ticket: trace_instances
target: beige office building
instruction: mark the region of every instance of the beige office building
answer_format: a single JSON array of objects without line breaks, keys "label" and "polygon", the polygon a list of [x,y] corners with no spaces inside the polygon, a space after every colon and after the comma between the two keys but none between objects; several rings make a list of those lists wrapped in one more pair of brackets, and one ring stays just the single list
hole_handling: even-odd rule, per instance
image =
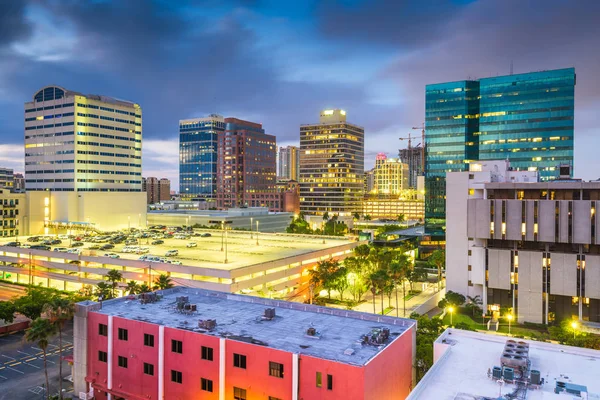
[{"label": "beige office building", "polygon": [[0,189],[0,237],[6,238],[11,237],[17,237],[24,232],[25,212],[26,202],[24,193],[13,193],[8,189]]},{"label": "beige office building", "polygon": [[372,192],[373,194],[394,195],[400,195],[404,190],[408,190],[409,186],[409,171],[408,164],[402,163],[396,158],[388,158],[385,153],[379,153],[376,157],[376,162],[374,170],[374,182]]},{"label": "beige office building", "polygon": [[519,322],[550,323],[574,317],[584,321],[600,322],[600,236],[597,231],[600,224],[597,211],[600,206],[600,182],[585,182],[568,178],[563,180],[540,182],[536,171],[513,171],[508,161],[481,161],[470,163],[470,171],[447,173],[447,234],[446,259],[447,289],[470,296],[481,296],[484,307],[499,316],[500,308],[509,307]]},{"label": "beige office building", "polygon": [[25,103],[25,178],[28,191],[85,192],[141,192],[142,111],[140,106],[134,103],[105,96],[93,95],[86,95],[56,86],[49,86],[41,89],[33,97],[32,101]]},{"label": "beige office building", "polygon": [[364,128],[346,122],[346,111],[338,109],[321,110],[319,123],[313,124],[301,125],[300,130],[300,210],[308,214],[322,214],[326,212],[343,216],[361,211],[364,191]]}]

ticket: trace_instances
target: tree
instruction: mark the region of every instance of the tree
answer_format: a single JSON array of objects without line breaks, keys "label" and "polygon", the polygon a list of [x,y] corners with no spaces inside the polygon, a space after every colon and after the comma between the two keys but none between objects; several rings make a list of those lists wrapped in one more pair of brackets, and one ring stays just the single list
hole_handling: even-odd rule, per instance
[{"label": "tree", "polygon": [[327,212],[325,212],[322,217],[323,221],[327,222],[330,218],[329,213]]},{"label": "tree", "polygon": [[300,213],[298,217],[292,220],[290,224],[286,229],[286,233],[307,234],[312,234],[314,233],[309,224],[304,218],[304,214]]},{"label": "tree", "polygon": [[361,214],[358,212],[354,212],[353,215],[353,219],[356,221],[360,220]]},{"label": "tree", "polygon": [[336,273],[340,266],[339,261],[331,259],[333,260],[326,260],[318,262],[316,267],[314,270],[310,270],[309,272],[311,276],[310,281],[316,287],[321,287],[328,292],[328,298],[331,299],[331,290],[335,290],[335,283]]},{"label": "tree", "polygon": [[49,400],[49,381],[47,367],[47,350],[49,339],[56,334],[56,326],[52,324],[49,320],[38,317],[33,321],[25,335],[25,340],[29,342],[35,342],[42,351],[43,356],[46,384],[46,399]]},{"label": "tree", "polygon": [[14,319],[14,315],[16,311],[16,309],[14,303],[10,301],[0,301],[0,320],[2,320],[6,322],[7,323],[12,323]]},{"label": "tree", "polygon": [[475,295],[477,296],[467,296],[468,302],[464,307],[470,310],[471,310],[473,316],[477,315],[481,316],[482,312],[482,308],[480,307],[484,304],[483,303],[479,295]]},{"label": "tree", "polygon": [[340,296],[340,300],[343,301],[343,295],[344,291],[348,288],[349,284],[348,275],[348,269],[344,266],[339,266],[335,272],[334,272],[332,277],[334,290],[338,291]]},{"label": "tree", "polygon": [[30,286],[26,288],[26,294],[13,301],[17,312],[32,320],[33,320],[41,316],[45,304],[51,302],[54,297],[57,296],[57,292],[51,289],[44,288],[39,286]]},{"label": "tree", "polygon": [[367,214],[368,215],[364,215],[364,217],[363,217],[365,221],[369,221],[371,220],[371,216]]},{"label": "tree", "polygon": [[403,214],[399,214],[397,217],[397,219],[398,223],[402,223],[405,222],[405,215]]},{"label": "tree", "polygon": [[111,269],[105,276],[106,280],[112,283],[111,284],[112,292],[111,292],[113,299],[115,296],[115,289],[117,288],[118,284],[118,283],[122,281],[123,277],[121,272],[115,269]]},{"label": "tree", "polygon": [[443,330],[443,325],[442,320],[438,317],[434,317],[430,319],[427,315],[419,316],[411,314],[411,318],[417,318],[417,335],[416,342],[417,345],[415,361],[416,361],[417,381],[421,379],[433,364],[433,344]]},{"label": "tree", "polygon": [[367,273],[366,269],[362,260],[358,257],[351,256],[344,260],[344,265],[348,272],[348,282],[350,290],[353,296],[354,301],[358,302],[362,297],[367,290],[368,289],[365,284],[365,277]]},{"label": "tree", "polygon": [[465,303],[466,299],[464,295],[452,291],[448,291],[443,299],[438,302],[438,307],[443,309],[449,306],[460,307]]},{"label": "tree", "polygon": [[382,302],[381,309],[382,307],[381,313],[383,316],[384,312],[384,291],[388,278],[387,274],[385,270],[377,270],[369,275],[369,279],[371,284],[371,290],[373,294],[374,310],[375,314],[375,296],[378,291],[381,295]]},{"label": "tree", "polygon": [[167,275],[165,274],[161,274],[156,278],[154,288],[156,290],[162,290],[171,288],[175,285],[172,282],[171,278]]},{"label": "tree", "polygon": [[126,290],[129,294],[130,295],[134,295],[138,293],[139,293],[139,286],[136,281],[132,280],[127,283]]},{"label": "tree", "polygon": [[152,290],[146,283],[142,283],[144,284],[139,285],[139,293],[147,293],[152,291]]},{"label": "tree", "polygon": [[434,250],[427,261],[437,268],[437,282],[438,292],[441,288],[442,272],[445,268],[445,250]]},{"label": "tree", "polygon": [[48,319],[57,330],[59,335],[59,398],[62,399],[62,354],[63,350],[62,341],[62,333],[65,323],[73,318],[74,312],[74,303],[67,299],[55,297],[51,302],[46,304],[44,308],[44,313]]},{"label": "tree", "polygon": [[111,287],[108,283],[104,282],[99,282],[94,289],[94,294],[98,299],[99,300],[106,300],[112,298],[112,292]]},{"label": "tree", "polygon": [[410,261],[407,255],[403,253],[399,253],[393,261],[392,261],[388,270],[388,273],[395,289],[396,305],[396,311],[397,317],[399,316],[398,307],[398,285],[402,284],[403,288],[404,310],[404,316],[406,309],[406,295],[404,292],[404,281],[410,269]]},{"label": "tree", "polygon": [[410,270],[409,271],[406,277],[406,278],[409,282],[411,290],[412,291],[414,291],[414,285],[413,287],[414,282],[425,281],[423,280],[427,279],[427,274],[426,270],[420,267],[416,267]]}]

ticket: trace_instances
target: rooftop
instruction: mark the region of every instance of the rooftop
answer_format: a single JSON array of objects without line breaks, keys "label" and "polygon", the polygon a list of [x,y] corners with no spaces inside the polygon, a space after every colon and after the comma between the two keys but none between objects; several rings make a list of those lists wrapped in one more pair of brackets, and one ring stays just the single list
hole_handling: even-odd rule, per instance
[{"label": "rooftop", "polygon": [[[503,396],[507,396],[516,388],[515,384],[505,383],[501,388],[496,380],[488,377],[488,370],[500,365],[500,358],[508,337],[451,329],[447,329],[434,344],[434,357],[438,360],[409,396],[408,400],[426,400],[430,399],[443,400],[469,400],[504,399],[509,397],[498,397],[501,390]],[[562,400],[580,397],[554,393],[556,382],[561,381],[573,386],[578,385],[587,386],[588,399],[600,399],[600,381],[597,376],[600,365],[600,351],[534,341],[524,340],[529,346],[530,369],[540,371],[540,376],[546,382],[538,388],[529,387],[524,398],[531,400]]]},{"label": "rooftop", "polygon": [[[98,313],[163,325],[172,328],[190,330],[209,335],[262,345],[285,351],[308,355],[348,364],[363,366],[391,342],[415,324],[414,320],[384,316],[296,303],[197,289],[177,287],[162,292],[165,296],[156,303],[141,304],[140,300],[129,300],[125,297],[104,302]],[[381,345],[361,344],[362,336],[383,328],[389,328],[390,338]],[[198,314],[188,315],[176,312],[178,296],[188,296],[190,304],[197,304]],[[211,331],[198,328],[198,320],[216,319],[216,327]],[[276,317],[272,320],[262,319],[266,308],[275,308]],[[317,330],[316,336],[309,336],[306,331],[311,327]]]}]

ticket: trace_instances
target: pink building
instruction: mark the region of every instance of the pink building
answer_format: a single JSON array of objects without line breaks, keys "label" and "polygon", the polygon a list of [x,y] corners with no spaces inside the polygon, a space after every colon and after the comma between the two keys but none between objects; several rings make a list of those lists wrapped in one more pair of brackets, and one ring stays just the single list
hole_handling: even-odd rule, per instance
[{"label": "pink building", "polygon": [[415,322],[411,320],[260,298],[178,287],[164,291],[162,298],[155,302],[134,298],[121,298],[98,303],[89,301],[76,304],[74,366],[75,392],[89,399],[168,400],[186,399],[285,400],[396,400],[406,398],[414,382],[413,365],[415,350]]}]

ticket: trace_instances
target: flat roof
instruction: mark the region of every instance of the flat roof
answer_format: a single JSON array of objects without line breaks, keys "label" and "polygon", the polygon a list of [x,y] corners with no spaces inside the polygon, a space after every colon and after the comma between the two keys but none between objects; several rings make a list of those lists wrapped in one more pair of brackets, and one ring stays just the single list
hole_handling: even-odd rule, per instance
[{"label": "flat roof", "polygon": [[[362,366],[383,350],[390,343],[415,324],[415,320],[391,317],[290,302],[273,300],[256,297],[230,294],[200,289],[176,287],[157,293],[163,293],[164,297],[156,303],[143,304],[138,300],[129,300],[125,297],[104,302],[98,313],[151,323],[269,347],[285,351],[308,355],[347,364]],[[390,328],[390,338],[382,345],[361,345],[362,336],[383,328]],[[197,304],[198,314],[188,315],[176,312],[177,296],[188,296],[190,304]],[[216,328],[210,331],[198,328],[198,320],[216,319]],[[276,317],[270,321],[261,319],[266,308],[276,308]],[[315,337],[307,336],[306,331],[313,326],[319,334]],[[78,303],[85,306],[94,302]]]},{"label": "flat roof", "polygon": [[[511,337],[452,329],[448,329],[436,340],[434,354],[438,360],[409,396],[407,400],[424,400],[428,399],[445,400],[499,399],[500,387],[496,380],[488,378],[488,370],[500,365],[500,359],[506,342]],[[518,341],[526,341],[529,345],[530,369],[540,371],[540,375],[546,382],[538,388],[528,388],[525,398],[529,400],[562,400],[574,398],[564,393],[560,394],[554,393],[556,382],[560,381],[570,384],[587,386],[589,399],[600,399],[600,382],[598,378],[600,365],[600,351],[535,341],[512,338]],[[513,392],[517,385],[504,383],[501,390],[504,396]]]}]

